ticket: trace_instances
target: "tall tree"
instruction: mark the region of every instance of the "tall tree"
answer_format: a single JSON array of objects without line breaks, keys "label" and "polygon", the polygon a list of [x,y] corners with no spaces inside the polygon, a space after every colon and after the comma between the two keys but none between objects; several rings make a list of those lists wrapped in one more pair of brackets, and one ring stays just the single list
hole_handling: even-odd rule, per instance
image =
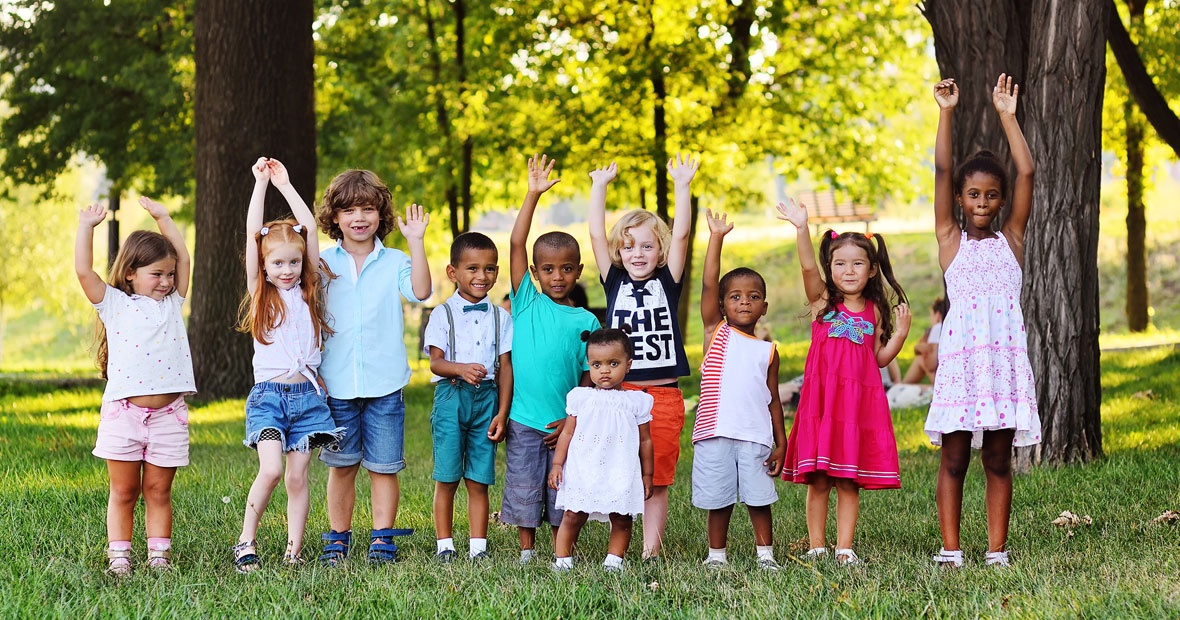
[{"label": "tall tree", "polygon": [[[991,88],[978,86],[977,80],[993,80],[1001,71],[1018,77],[1022,88],[1023,126],[1037,167],[1033,210],[1025,241],[1023,306],[1043,428],[1041,445],[1018,454],[1020,465],[1085,461],[1101,454],[1097,260],[1102,98],[1105,75],[1104,48],[1108,3],[1104,0],[1081,0],[1069,3],[1005,0],[926,0],[921,7],[935,33],[937,59],[944,76],[962,80],[962,101],[985,106]],[[957,142],[972,144],[954,154],[959,159],[975,147],[995,145],[1004,138],[998,127],[956,127]],[[962,117],[983,116],[982,111],[965,108]]]},{"label": "tall tree", "polygon": [[[1147,281],[1146,222],[1146,208],[1144,202],[1144,137],[1146,122],[1133,99],[1128,97],[1124,102],[1123,113],[1125,132],[1125,150],[1127,214],[1126,219],[1127,234],[1126,251],[1127,274],[1125,310],[1129,330],[1133,332],[1145,331],[1149,321],[1149,302]],[[1135,39],[1142,41],[1145,0],[1127,0],[1130,17],[1130,32]],[[1121,19],[1115,11],[1108,17],[1112,21]]]},{"label": "tall tree", "polygon": [[[312,26],[313,0],[201,0],[195,14],[196,249],[194,259],[194,289],[190,328],[195,373],[202,396],[219,397],[244,394],[252,383],[250,338],[234,330],[239,303],[245,290],[241,259],[246,206],[254,181],[247,168],[259,155],[283,160],[296,188],[307,203],[313,203],[316,173]],[[268,217],[288,212],[277,193],[270,192],[267,203]]]}]

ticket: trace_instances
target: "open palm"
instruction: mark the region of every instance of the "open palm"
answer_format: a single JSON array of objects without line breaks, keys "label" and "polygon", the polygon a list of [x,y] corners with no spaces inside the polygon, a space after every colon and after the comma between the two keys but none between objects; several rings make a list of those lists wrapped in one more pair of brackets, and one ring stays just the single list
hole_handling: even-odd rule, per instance
[{"label": "open palm", "polygon": [[1001,74],[993,91],[993,103],[998,113],[1002,115],[1015,115],[1017,107],[1017,102],[1019,90],[1019,86],[1013,83],[1013,77],[1005,74]]},{"label": "open palm", "polygon": [[786,204],[781,202],[777,205],[778,219],[789,221],[798,228],[806,227],[808,215],[806,206],[801,203],[797,203],[794,199],[788,197]]}]

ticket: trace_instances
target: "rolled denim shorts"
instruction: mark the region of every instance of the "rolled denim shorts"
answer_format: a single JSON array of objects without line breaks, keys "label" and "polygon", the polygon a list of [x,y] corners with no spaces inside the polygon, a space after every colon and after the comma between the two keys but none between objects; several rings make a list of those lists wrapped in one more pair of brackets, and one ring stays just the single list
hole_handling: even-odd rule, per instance
[{"label": "rolled denim shorts", "polygon": [[402,391],[398,391],[379,397],[362,397],[344,400],[328,397],[327,402],[336,426],[348,429],[334,451],[331,447],[321,450],[320,460],[331,467],[350,467],[359,464],[372,473],[395,474],[405,468],[404,451],[404,426],[405,408]]},{"label": "rolled denim shorts", "polygon": [[432,450],[434,463],[432,479],[446,483],[458,482],[461,478],[491,486],[495,481],[495,461],[496,445],[486,435],[497,410],[499,394],[496,382],[485,380],[474,386],[463,381],[452,382],[445,380],[436,383],[431,418]]},{"label": "rolled denim shorts", "polygon": [[188,409],[183,395],[164,407],[153,409],[138,406],[125,399],[102,402],[96,445],[92,453],[97,457],[116,461],[143,461],[159,467],[176,467],[189,465],[189,448]]},{"label": "rolled denim shorts", "polygon": [[246,438],[243,442],[246,446],[257,449],[258,438],[262,431],[268,428],[275,429],[280,433],[284,451],[309,452],[312,440],[319,440],[326,435],[332,438],[331,443],[336,445],[346,433],[346,428],[336,426],[326,402],[326,396],[316,392],[316,385],[310,382],[287,384],[272,382],[261,382],[254,385],[246,401]]}]

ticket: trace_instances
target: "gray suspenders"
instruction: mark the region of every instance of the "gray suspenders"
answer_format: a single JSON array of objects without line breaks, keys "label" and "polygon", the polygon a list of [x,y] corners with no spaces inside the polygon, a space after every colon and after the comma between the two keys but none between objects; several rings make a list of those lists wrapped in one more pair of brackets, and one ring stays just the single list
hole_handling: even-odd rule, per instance
[{"label": "gray suspenders", "polygon": [[[494,317],[494,330],[495,356],[493,370],[495,376],[495,380],[498,384],[500,364],[499,356],[500,354],[500,328],[499,307],[488,302]],[[446,312],[448,324],[448,351],[449,361],[454,362],[455,348],[455,326],[453,318],[453,312],[448,303],[444,302],[441,306]],[[450,379],[454,383],[455,379]]]}]

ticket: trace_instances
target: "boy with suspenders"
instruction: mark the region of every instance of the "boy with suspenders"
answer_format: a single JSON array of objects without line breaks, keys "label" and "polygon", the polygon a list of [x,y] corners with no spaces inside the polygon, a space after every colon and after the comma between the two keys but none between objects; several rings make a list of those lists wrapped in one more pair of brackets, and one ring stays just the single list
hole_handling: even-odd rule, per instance
[{"label": "boy with suspenders", "polygon": [[468,557],[473,560],[487,559],[486,539],[489,510],[488,487],[495,482],[495,443],[502,441],[506,432],[513,385],[511,358],[512,325],[509,314],[487,298],[498,277],[498,252],[493,242],[484,234],[469,232],[456,237],[451,247],[450,262],[446,269],[448,278],[456,284],[456,292],[432,312],[423,339],[424,352],[430,356],[430,367],[436,387],[431,419],[434,467],[432,477],[436,481],[433,510],[437,541],[437,561],[447,563],[454,561],[457,556],[452,536],[454,498],[461,478],[466,481],[470,531]]}]

